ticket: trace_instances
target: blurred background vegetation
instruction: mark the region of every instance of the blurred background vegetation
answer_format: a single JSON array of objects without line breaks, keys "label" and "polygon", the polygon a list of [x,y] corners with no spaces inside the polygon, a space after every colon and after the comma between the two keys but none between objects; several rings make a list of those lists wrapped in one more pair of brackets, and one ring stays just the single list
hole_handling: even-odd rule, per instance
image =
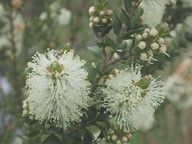
[{"label": "blurred background vegetation", "polygon": [[[89,28],[89,20],[88,11],[89,7],[93,5],[93,0],[9,0],[0,0],[0,144],[19,144],[22,142],[18,135],[22,135],[22,126],[24,119],[22,116],[22,100],[26,98],[25,89],[25,83],[27,62],[31,60],[31,56],[38,51],[39,52],[44,52],[47,48],[54,49],[60,49],[70,47],[74,47],[75,51],[83,58],[92,62],[96,59],[88,50],[86,46],[93,45],[96,38],[93,33]],[[181,67],[177,68],[179,64],[187,59],[191,60],[192,54],[192,0],[178,0],[176,5],[168,6],[164,15],[163,21],[168,23],[170,26],[170,34],[166,39],[169,48],[168,52],[171,57],[162,56],[157,59],[164,59],[157,62],[153,65],[147,65],[143,68],[144,73],[153,73],[154,75],[161,74],[165,82],[173,74],[183,75],[183,72],[178,72],[178,69],[187,69],[190,67]],[[187,108],[181,107],[167,99],[155,115],[155,121],[152,121],[148,127],[142,131],[133,133],[132,144],[192,144],[192,101]],[[109,7],[118,13],[122,4],[122,0],[109,1]],[[192,73],[189,73],[189,77],[192,77]],[[188,89],[192,89],[192,85],[190,85]],[[192,98],[192,93],[188,95]]]}]

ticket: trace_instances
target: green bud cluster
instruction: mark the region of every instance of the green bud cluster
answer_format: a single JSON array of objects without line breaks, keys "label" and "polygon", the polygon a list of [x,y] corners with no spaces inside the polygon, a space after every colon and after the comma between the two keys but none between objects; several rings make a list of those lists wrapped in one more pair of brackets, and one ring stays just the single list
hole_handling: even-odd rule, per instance
[{"label": "green bud cluster", "polygon": [[102,139],[104,140],[103,141],[107,142],[105,143],[116,144],[129,144],[129,142],[132,137],[133,136],[129,133],[125,132],[121,130],[114,130],[110,129],[107,133],[106,137]]},{"label": "green bud cluster", "polygon": [[112,22],[113,11],[111,10],[98,10],[96,7],[92,6],[89,8],[90,21],[89,26],[91,28],[93,28],[93,26],[103,26]]},{"label": "green bud cluster", "polygon": [[137,46],[139,50],[140,54],[140,59],[142,60],[150,63],[153,60],[157,60],[153,58],[154,53],[155,54],[167,54],[165,55],[170,56],[166,53],[167,49],[167,45],[166,47],[164,38],[166,35],[168,31],[168,26],[166,24],[163,24],[159,25],[155,28],[150,29],[148,28],[145,29],[142,34],[137,35],[136,38],[138,44]]}]

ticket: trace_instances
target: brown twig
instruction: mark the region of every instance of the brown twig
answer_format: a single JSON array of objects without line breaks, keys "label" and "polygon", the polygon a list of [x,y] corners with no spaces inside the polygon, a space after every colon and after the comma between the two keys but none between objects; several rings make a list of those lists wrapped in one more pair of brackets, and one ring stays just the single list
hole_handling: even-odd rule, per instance
[{"label": "brown twig", "polygon": [[13,12],[12,8],[10,8],[9,19],[10,26],[11,42],[12,47],[11,48],[12,54],[13,56],[12,61],[13,69],[14,85],[16,93],[15,92],[15,97],[18,103],[19,101],[20,103],[20,93],[21,95],[20,84],[18,78],[18,68],[16,52],[17,52],[15,39],[14,32],[13,15],[12,16]]},{"label": "brown twig", "polygon": [[[114,56],[115,51],[111,51],[108,57],[107,56],[103,58],[101,59],[103,59],[103,63],[100,70],[100,74],[98,75],[97,76],[95,80],[92,84],[91,88],[91,92],[94,92],[96,90],[97,86],[97,85],[102,77],[103,74],[106,69],[111,65],[116,63],[117,62],[118,62],[123,59],[127,59],[131,56],[137,55],[135,54],[129,53],[129,52],[123,55],[121,58],[113,59],[113,54]],[[116,41],[117,48],[120,44],[121,44],[123,40],[122,41],[122,37],[126,31],[127,28],[126,25],[123,24],[119,36],[117,36]],[[142,1],[143,0],[139,0],[132,9],[130,15],[131,18],[134,14],[136,10],[139,6]],[[103,57],[103,54],[102,55]]]}]

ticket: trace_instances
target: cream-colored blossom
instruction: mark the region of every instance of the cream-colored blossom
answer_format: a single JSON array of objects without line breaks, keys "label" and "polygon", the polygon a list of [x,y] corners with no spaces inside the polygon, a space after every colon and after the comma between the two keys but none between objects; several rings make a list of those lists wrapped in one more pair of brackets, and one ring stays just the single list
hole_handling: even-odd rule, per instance
[{"label": "cream-colored blossom", "polygon": [[74,56],[74,51],[69,52],[65,52],[61,55],[58,55],[57,51],[50,50],[45,54],[36,53],[33,57],[33,61],[28,63],[28,69],[32,69],[32,72],[28,74],[28,78],[26,83],[26,87],[28,88],[29,97],[27,99],[29,107],[29,114],[34,115],[35,119],[42,122],[46,121],[50,121],[55,122],[58,127],[62,127],[65,129],[70,126],[73,122],[77,122],[80,121],[83,114],[82,109],[86,109],[88,106],[89,82],[86,80],[88,73],[82,68],[86,62],[82,60],[77,56]]},{"label": "cream-colored blossom", "polygon": [[153,78],[149,74],[149,76],[142,77],[141,74],[141,66],[137,65],[135,67],[131,66],[117,74],[117,76],[107,81],[106,84],[107,88],[102,90],[104,91],[103,92],[106,97],[105,97],[103,106],[111,113],[111,115],[114,119],[114,123],[117,128],[123,129],[126,131],[132,131],[141,128],[144,123],[144,121],[149,119],[149,115],[150,117],[154,112],[157,107],[163,102],[164,96],[164,90],[163,83]]}]

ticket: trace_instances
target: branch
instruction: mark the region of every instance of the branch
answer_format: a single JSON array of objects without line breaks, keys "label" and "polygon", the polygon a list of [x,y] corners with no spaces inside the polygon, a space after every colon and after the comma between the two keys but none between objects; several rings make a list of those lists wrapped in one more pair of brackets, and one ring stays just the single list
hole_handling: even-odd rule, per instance
[{"label": "branch", "polygon": [[18,66],[17,62],[17,58],[16,53],[17,52],[15,39],[13,38],[15,38],[14,33],[14,28],[13,19],[14,21],[13,15],[12,17],[13,12],[12,8],[10,8],[10,12],[8,16],[10,25],[11,42],[12,48],[11,46],[12,56],[13,54],[12,63],[13,69],[14,85],[15,89],[16,93],[15,92],[15,97],[18,103],[19,101],[20,103],[20,98],[21,94],[20,85],[18,78],[18,70],[17,66]]},{"label": "branch", "polygon": [[[97,85],[102,77],[103,74],[106,69],[111,65],[116,63],[117,62],[118,62],[123,59],[127,59],[131,56],[137,55],[135,54],[127,53],[123,56],[122,57],[117,59],[113,59],[113,54],[114,56],[115,51],[111,51],[108,57],[107,56],[105,57],[102,65],[100,71],[100,73],[102,74],[98,75],[97,76],[91,87],[91,92],[94,92],[96,90],[97,86]],[[127,27],[127,26],[123,24],[119,36],[117,36],[116,41],[115,40],[117,47],[123,42],[121,41],[123,41],[121,37],[125,34]],[[132,17],[142,1],[143,0],[139,0],[133,7],[130,14],[130,17]]]}]

